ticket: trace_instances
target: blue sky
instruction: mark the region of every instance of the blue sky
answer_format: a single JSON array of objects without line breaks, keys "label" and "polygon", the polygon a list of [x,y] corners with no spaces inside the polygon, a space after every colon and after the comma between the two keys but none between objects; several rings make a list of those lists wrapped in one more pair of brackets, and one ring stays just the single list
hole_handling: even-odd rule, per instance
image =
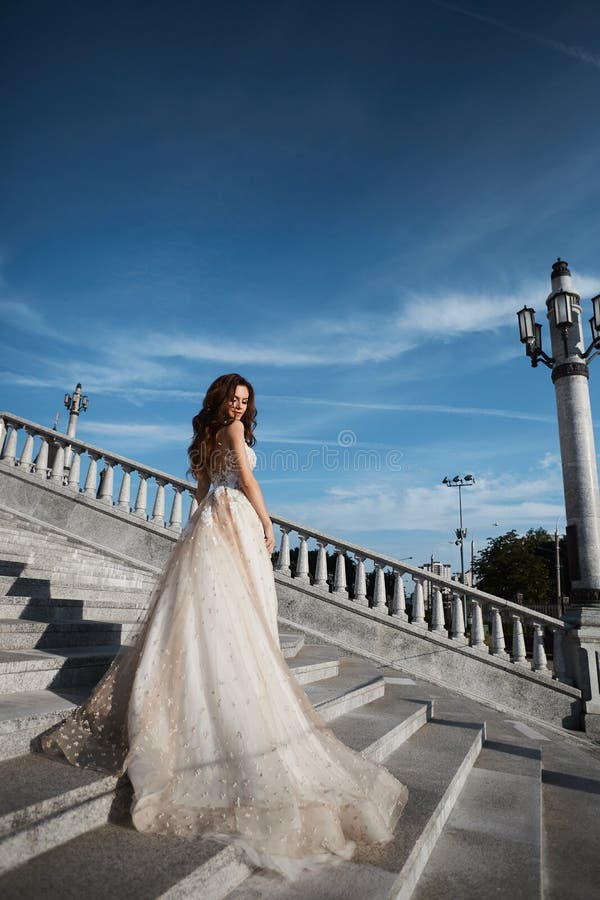
[{"label": "blue sky", "polygon": [[[421,564],[432,553],[458,567],[457,549],[449,542],[457,523],[457,494],[440,485],[444,475],[473,472],[478,484],[464,493],[465,523],[478,549],[498,530],[553,527],[564,514],[553,391],[547,369],[530,370],[518,341],[515,312],[525,302],[542,311],[552,262],[559,254],[569,261],[578,291],[587,299],[599,290],[600,10],[595,2],[410,2],[106,3],[32,2],[0,7],[0,101],[5,135],[0,146],[0,325],[2,408],[50,426],[66,391],[81,380],[91,405],[80,423],[79,437],[182,476],[191,420],[211,379],[225,371],[240,371],[256,385],[259,413],[260,478],[271,511]],[[589,382],[598,422],[598,370]]]}]

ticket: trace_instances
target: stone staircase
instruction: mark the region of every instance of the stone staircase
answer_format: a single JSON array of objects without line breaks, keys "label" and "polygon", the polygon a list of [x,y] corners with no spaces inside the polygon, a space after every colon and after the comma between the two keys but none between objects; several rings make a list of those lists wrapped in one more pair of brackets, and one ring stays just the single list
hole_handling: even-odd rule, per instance
[{"label": "stone staircase", "polygon": [[[510,895],[516,898],[561,897],[555,860],[544,858],[543,846],[557,843],[568,820],[587,870],[568,896],[590,898],[599,879],[597,843],[589,843],[589,807],[599,813],[600,758],[584,738],[561,734],[558,729],[534,730],[516,714],[507,722],[506,714],[419,678],[360,655],[347,653],[285,624],[280,635],[282,648],[296,677],[338,737],[354,750],[382,763],[409,787],[409,800],[392,843],[384,848],[359,847],[355,858],[289,885],[275,875],[253,870],[238,848],[217,842],[136,833],[129,821],[130,787],[128,781],[69,766],[36,753],[36,738],[83,700],[122,644],[134,634],[156,579],[158,569],[114,551],[103,550],[56,527],[4,509],[0,513],[0,872],[1,897],[104,898],[264,898],[316,900],[320,898],[474,898]],[[551,813],[544,814],[542,754],[555,774],[549,787]],[[587,805],[579,832],[578,794]]]}]

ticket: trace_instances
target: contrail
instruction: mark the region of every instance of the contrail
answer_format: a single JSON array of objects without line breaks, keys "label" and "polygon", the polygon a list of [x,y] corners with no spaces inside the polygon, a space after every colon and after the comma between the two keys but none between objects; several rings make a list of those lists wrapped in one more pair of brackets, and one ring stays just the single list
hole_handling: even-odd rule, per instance
[{"label": "contrail", "polygon": [[494,18],[461,7],[443,0],[430,0],[435,5],[460,14],[466,17],[480,21],[523,39],[531,41],[594,67],[600,70],[600,56],[580,47],[571,45],[540,35],[523,31]]}]

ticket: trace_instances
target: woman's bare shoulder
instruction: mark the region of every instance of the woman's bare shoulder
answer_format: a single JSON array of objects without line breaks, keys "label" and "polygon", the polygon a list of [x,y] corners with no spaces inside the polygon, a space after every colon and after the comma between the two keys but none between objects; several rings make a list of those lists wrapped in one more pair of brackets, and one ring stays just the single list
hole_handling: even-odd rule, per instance
[{"label": "woman's bare shoulder", "polygon": [[242,422],[238,420],[234,420],[223,429],[223,438],[229,446],[239,445],[240,441],[244,443],[245,431],[244,426]]}]

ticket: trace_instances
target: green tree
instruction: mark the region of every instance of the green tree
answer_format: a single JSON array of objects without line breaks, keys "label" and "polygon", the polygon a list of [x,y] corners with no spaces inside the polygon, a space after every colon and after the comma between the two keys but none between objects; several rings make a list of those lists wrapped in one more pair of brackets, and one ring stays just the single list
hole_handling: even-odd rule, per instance
[{"label": "green tree", "polygon": [[552,572],[552,558],[548,554],[548,548],[552,547],[553,539],[543,528],[531,529],[522,537],[514,529],[502,535],[488,540],[488,545],[477,555],[474,568],[478,580],[477,585],[480,589],[508,600],[530,605],[538,603],[551,603],[555,597],[555,590]]}]

